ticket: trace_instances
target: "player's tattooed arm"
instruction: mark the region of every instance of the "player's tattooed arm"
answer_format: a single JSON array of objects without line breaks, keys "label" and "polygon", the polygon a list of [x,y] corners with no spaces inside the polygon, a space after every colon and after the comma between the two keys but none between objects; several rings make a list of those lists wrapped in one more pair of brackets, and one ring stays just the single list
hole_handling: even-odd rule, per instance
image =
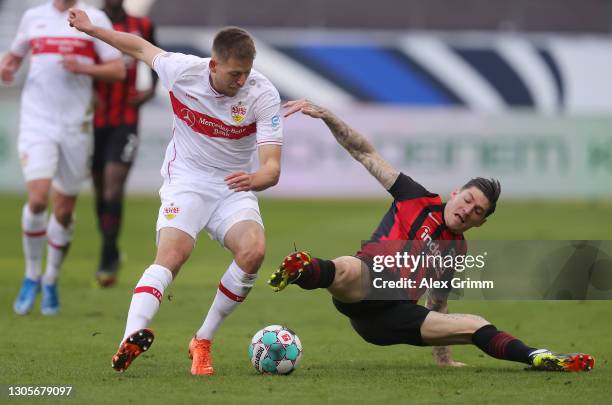
[{"label": "player's tattooed arm", "polygon": [[338,143],[342,146],[358,161],[388,190],[395,183],[400,173],[380,155],[366,138],[343,121],[332,112],[305,99],[287,102],[284,107],[288,108],[284,115],[286,117],[298,111],[314,118],[322,119],[328,127]]},{"label": "player's tattooed arm", "polygon": [[[437,364],[444,367],[448,366],[455,367],[461,367],[466,364],[452,360],[451,354],[449,346],[432,346],[432,354]],[[426,306],[430,310],[442,313],[448,314],[448,307],[446,295],[437,293],[433,289],[428,291]]]}]

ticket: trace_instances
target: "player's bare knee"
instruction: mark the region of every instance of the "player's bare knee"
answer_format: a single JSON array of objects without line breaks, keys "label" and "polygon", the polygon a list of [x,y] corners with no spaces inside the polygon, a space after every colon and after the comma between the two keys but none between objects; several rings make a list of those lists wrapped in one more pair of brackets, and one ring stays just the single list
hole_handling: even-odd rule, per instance
[{"label": "player's bare knee", "polygon": [[62,226],[67,227],[72,223],[73,217],[73,212],[72,207],[65,207],[62,206],[54,208],[54,215],[58,223],[60,223]]},{"label": "player's bare knee", "polygon": [[361,287],[361,269],[357,262],[354,259],[356,258],[344,256],[334,259],[333,261],[335,265],[335,275],[334,280],[329,289],[333,296],[343,302],[356,302],[361,300],[365,297]]},{"label": "player's bare knee", "polygon": [[470,335],[474,333],[482,327],[491,324],[487,320],[477,315],[469,315],[469,318],[464,319],[464,329],[463,327],[460,333]]},{"label": "player's bare knee", "polygon": [[180,247],[176,247],[172,249],[159,250],[156,256],[155,263],[167,268],[176,276],[181,267],[188,259],[190,255],[192,249],[181,249]]},{"label": "player's bare knee", "polygon": [[247,273],[252,274],[257,272],[263,262],[265,255],[265,240],[258,238],[250,244],[240,249],[235,256],[235,261],[242,270]]},{"label": "player's bare knee", "polygon": [[30,196],[29,200],[28,201],[28,206],[31,212],[35,214],[39,214],[47,210],[47,200],[46,198]]},{"label": "player's bare knee", "polygon": [[482,317],[477,315],[474,315],[472,326],[473,330],[471,333],[475,332],[479,329],[487,325],[491,324],[491,323]]},{"label": "player's bare knee", "polygon": [[345,285],[350,280],[351,274],[350,266],[346,262],[341,256],[340,258],[334,259],[333,262],[335,266],[335,271],[334,284],[341,285]]}]

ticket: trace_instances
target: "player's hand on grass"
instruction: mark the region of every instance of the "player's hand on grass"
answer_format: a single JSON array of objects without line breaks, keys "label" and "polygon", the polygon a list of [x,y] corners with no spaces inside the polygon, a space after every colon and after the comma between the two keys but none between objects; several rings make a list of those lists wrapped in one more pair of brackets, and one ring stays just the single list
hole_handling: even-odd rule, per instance
[{"label": "player's hand on grass", "polygon": [[465,363],[459,362],[452,360],[450,350],[448,346],[434,346],[432,349],[432,353],[435,360],[438,366],[443,367],[463,367],[467,365]]},{"label": "player's hand on grass", "polygon": [[443,367],[458,367],[458,368],[467,366],[467,364],[460,362],[455,361],[453,360],[449,360],[451,361],[443,362],[437,362],[438,366]]},{"label": "player's hand on grass", "polygon": [[73,27],[82,32],[87,33],[91,32],[93,30],[94,26],[90,20],[87,14],[82,10],[71,8],[69,11],[68,21],[71,27]]},{"label": "player's hand on grass", "polygon": [[314,118],[323,118],[328,111],[323,108],[316,105],[307,99],[301,99],[299,100],[289,101],[282,106],[288,110],[284,114],[285,118],[299,111],[306,115],[310,116]]},{"label": "player's hand on grass", "polygon": [[253,180],[253,175],[243,171],[236,171],[225,177],[225,181],[229,188],[230,189],[236,192],[245,191],[250,191],[252,186]]}]

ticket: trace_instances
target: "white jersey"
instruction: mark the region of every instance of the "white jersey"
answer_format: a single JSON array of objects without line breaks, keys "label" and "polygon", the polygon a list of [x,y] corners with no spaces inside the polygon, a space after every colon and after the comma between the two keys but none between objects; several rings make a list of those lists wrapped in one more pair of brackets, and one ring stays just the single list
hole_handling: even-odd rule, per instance
[{"label": "white jersey", "polygon": [[[68,11],[60,12],[51,1],[43,5],[29,9],[22,18],[16,37],[11,46],[10,52],[24,58],[30,50],[32,54],[28,75],[23,91],[21,103],[21,117],[20,121],[21,133],[46,135],[50,131],[56,132],[65,129],[71,131],[91,127],[92,111],[92,78],[88,75],[71,73],[62,66],[61,61],[65,56],[76,57],[82,64],[94,64],[97,60],[105,62],[122,57],[121,53],[109,45],[76,30],[68,25]],[[78,1],[74,7],[86,11],[93,23],[99,26],[112,29],[112,24],[103,12]]]},{"label": "white jersey", "polygon": [[167,148],[164,164],[161,170],[163,176],[167,181],[193,184],[204,178],[219,181],[230,172],[241,170],[250,171],[254,152],[257,146],[267,144],[282,145],[282,122],[280,116],[280,97],[278,92],[268,79],[259,72],[252,70],[244,85],[235,96],[230,97],[217,93],[210,83],[209,59],[177,53],[164,52],[157,55],[152,64],[159,77],[160,81],[169,92],[174,114],[173,137]]}]

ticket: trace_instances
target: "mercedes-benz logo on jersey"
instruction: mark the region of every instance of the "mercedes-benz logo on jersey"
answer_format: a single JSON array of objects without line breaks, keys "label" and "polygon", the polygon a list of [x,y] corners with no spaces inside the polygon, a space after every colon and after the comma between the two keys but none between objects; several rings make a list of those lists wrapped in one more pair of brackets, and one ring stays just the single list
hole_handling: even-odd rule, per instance
[{"label": "mercedes-benz logo on jersey", "polygon": [[183,108],[180,113],[182,120],[187,123],[191,128],[195,125],[196,119],[194,112],[190,110],[187,108]]}]

